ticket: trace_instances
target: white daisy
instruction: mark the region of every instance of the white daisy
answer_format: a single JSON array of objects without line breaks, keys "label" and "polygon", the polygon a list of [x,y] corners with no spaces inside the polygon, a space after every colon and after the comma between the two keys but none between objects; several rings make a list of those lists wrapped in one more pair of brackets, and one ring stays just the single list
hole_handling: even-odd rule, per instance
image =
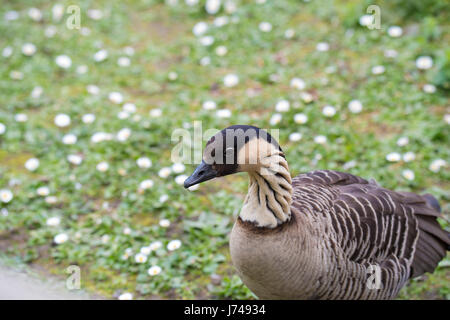
[{"label": "white daisy", "polygon": [[0,135],[3,135],[6,131],[6,126],[2,123],[0,123]]},{"label": "white daisy", "polygon": [[386,160],[390,162],[397,162],[401,160],[401,156],[400,154],[396,152],[393,152],[386,155]]},{"label": "white daisy", "polygon": [[126,226],[123,230],[123,234],[126,235],[130,235],[132,231],[131,228],[127,227]]},{"label": "white daisy", "polygon": [[141,253],[137,253],[135,256],[135,262],[138,263],[145,263],[147,260],[147,256]]},{"label": "white daisy", "polygon": [[375,18],[371,15],[364,15],[359,18],[359,24],[362,26],[368,26],[372,24],[374,19]]},{"label": "white daisy", "polygon": [[101,49],[95,53],[93,57],[96,62],[101,62],[108,58],[108,51],[104,49]]},{"label": "white daisy", "polygon": [[54,37],[55,36],[57,32],[57,28],[54,26],[50,25],[45,28],[44,33],[45,37],[50,38]]},{"label": "white daisy", "polygon": [[36,46],[34,44],[30,43],[25,43],[22,47],[22,53],[26,56],[31,56],[35,54],[36,52]]},{"label": "white daisy", "polygon": [[151,110],[150,109],[149,115],[154,118],[157,118],[161,116],[162,114],[162,110],[158,108],[156,108]]},{"label": "white daisy", "polygon": [[175,177],[175,182],[179,185],[183,185],[185,181],[188,177],[189,176],[182,174],[184,175],[179,175]]},{"label": "white daisy", "polygon": [[112,134],[103,132],[96,132],[98,133],[94,133],[91,138],[91,142],[96,143],[98,143],[104,141],[112,140],[113,136]]},{"label": "white daisy", "polygon": [[401,137],[397,140],[396,144],[401,147],[407,145],[409,142],[409,138],[407,137]]},{"label": "white daisy", "polygon": [[279,123],[282,119],[282,115],[280,113],[276,113],[272,115],[269,121],[270,125],[274,126],[275,125]]},{"label": "white daisy", "polygon": [[94,20],[99,20],[103,18],[103,12],[101,10],[97,9],[89,9],[87,13],[88,17]]},{"label": "white daisy", "polygon": [[217,109],[216,116],[219,118],[228,118],[232,116],[230,115],[232,115],[230,110],[226,109],[219,109],[218,111]]},{"label": "white daisy", "polygon": [[88,69],[89,68],[85,65],[81,65],[76,68],[76,73],[80,74],[84,74],[87,73]]},{"label": "white daisy", "polygon": [[14,10],[10,10],[12,11],[8,11],[4,14],[4,18],[6,21],[10,21],[17,20],[19,17],[19,13],[16,11]]},{"label": "white daisy", "polygon": [[193,34],[198,37],[199,36],[203,35],[208,29],[208,25],[207,23],[202,21],[195,24],[192,30]]},{"label": "white daisy", "polygon": [[22,80],[23,78],[23,73],[21,72],[22,71],[12,70],[9,75],[11,79],[16,80]]},{"label": "white daisy", "polygon": [[94,114],[84,114],[82,117],[82,122],[86,124],[89,124],[94,122],[96,118]]},{"label": "white daisy", "polygon": [[295,35],[295,31],[292,29],[287,29],[284,34],[284,37],[287,39],[292,39]]},{"label": "white daisy", "polygon": [[14,118],[15,118],[15,121],[20,122],[24,122],[28,121],[28,117],[27,115],[22,113],[17,113],[19,114],[16,114]]},{"label": "white daisy", "polygon": [[9,46],[5,47],[2,51],[2,56],[6,58],[10,57],[11,56],[13,52],[13,48]]},{"label": "white daisy", "polygon": [[1,189],[0,192],[0,201],[4,203],[9,203],[13,198],[13,194],[10,190],[6,189]]},{"label": "white daisy", "polygon": [[123,48],[123,52],[127,55],[129,56],[133,56],[135,52],[134,48],[129,46],[127,46]]},{"label": "white daisy", "polygon": [[123,102],[123,95],[119,92],[110,92],[108,96],[109,100],[114,103],[117,104],[119,104]]},{"label": "white daisy", "polygon": [[403,161],[407,162],[411,162],[411,161],[415,160],[415,153],[413,152],[408,152],[403,155]]},{"label": "white daisy", "polygon": [[390,26],[387,31],[389,36],[392,37],[396,38],[402,36],[403,32],[402,28],[398,26]]},{"label": "white daisy", "polygon": [[319,135],[314,137],[314,142],[318,144],[325,144],[327,141],[327,137],[323,135]]},{"label": "white daisy", "polygon": [[50,217],[52,218],[48,218],[46,222],[46,225],[53,227],[59,226],[60,224],[60,218],[58,217]]},{"label": "white daisy", "polygon": [[59,114],[55,116],[54,121],[55,125],[56,125],[59,127],[66,127],[70,125],[71,123],[71,119],[69,115],[65,114]]},{"label": "white daisy", "polygon": [[202,106],[204,110],[212,110],[216,109],[217,105],[216,102],[212,101],[213,100],[210,100],[203,102]]},{"label": "white daisy", "polygon": [[174,163],[171,168],[174,173],[181,173],[185,171],[185,165],[181,163]]},{"label": "white daisy", "polygon": [[136,162],[137,166],[141,168],[145,168],[146,169],[151,167],[152,165],[152,160],[147,157],[141,157],[136,160]]},{"label": "white daisy", "polygon": [[323,115],[325,115],[327,117],[333,117],[336,113],[336,109],[332,106],[329,105],[325,106],[322,110]]},{"label": "white daisy", "polygon": [[60,67],[64,69],[67,69],[71,67],[72,63],[72,61],[70,57],[66,55],[60,55],[55,58],[55,63]]},{"label": "white daisy", "polygon": [[123,293],[118,297],[118,300],[131,300],[133,299],[133,295],[131,293],[127,292]]},{"label": "white daisy", "polygon": [[161,248],[162,246],[162,242],[160,241],[154,241],[156,242],[152,242],[149,246],[152,251],[155,251]]},{"label": "white daisy", "polygon": [[148,256],[151,252],[152,251],[150,247],[146,246],[148,247],[143,247],[140,249],[140,253],[144,254],[144,255]]},{"label": "white daisy", "polygon": [[63,233],[59,234],[54,237],[54,243],[58,244],[62,244],[68,241],[69,238],[67,234]]},{"label": "white daisy", "polygon": [[140,189],[145,190],[152,188],[154,186],[154,182],[150,179],[147,179],[143,181],[139,184],[139,187]]},{"label": "white daisy", "polygon": [[201,58],[200,61],[200,65],[205,66],[209,65],[211,62],[211,61],[210,57],[206,57],[208,56]]},{"label": "white daisy", "polygon": [[221,0],[207,0],[205,4],[205,8],[206,12],[212,15],[216,14],[220,9],[221,5]]},{"label": "white daisy", "polygon": [[422,89],[426,93],[435,93],[436,91],[436,87],[432,84],[425,84]]},{"label": "white daisy", "polygon": [[411,170],[407,169],[402,171],[402,176],[406,179],[410,181],[414,180],[415,176],[414,172]]},{"label": "white daisy", "polygon": [[126,67],[130,66],[131,62],[131,60],[127,57],[119,57],[117,61],[117,64],[121,67]]},{"label": "white daisy", "polygon": [[53,20],[58,22],[59,21],[61,20],[65,12],[65,10],[64,5],[58,3],[54,5],[53,4],[52,10],[52,14]]},{"label": "white daisy", "polygon": [[131,130],[128,128],[123,128],[117,133],[116,137],[118,141],[123,142],[127,140],[130,136],[131,134]]},{"label": "white daisy", "polygon": [[385,71],[385,67],[381,65],[376,65],[378,66],[374,66],[371,70],[372,74],[376,75],[383,74]]},{"label": "white daisy", "polygon": [[361,112],[363,108],[362,103],[358,100],[354,99],[356,100],[352,100],[348,103],[348,107],[349,111],[356,114]]},{"label": "white daisy", "polygon": [[99,163],[98,163],[96,167],[97,170],[101,172],[104,172],[108,170],[109,168],[109,164],[107,162],[103,161]]},{"label": "white daisy", "polygon": [[298,132],[294,132],[289,135],[289,140],[293,142],[295,142],[301,140],[302,136],[302,134]]},{"label": "white daisy", "polygon": [[76,143],[77,141],[77,136],[73,134],[67,134],[63,136],[62,141],[64,144],[68,145],[72,145]]},{"label": "white daisy", "polygon": [[181,241],[179,240],[173,240],[168,243],[167,248],[169,251],[173,251],[179,248],[180,248],[181,244]]},{"label": "white daisy", "polygon": [[98,86],[94,85],[88,85],[86,88],[88,93],[93,94],[91,95],[95,95],[99,94],[100,90]]},{"label": "white daisy", "polygon": [[162,203],[166,202],[169,198],[170,197],[166,194],[164,194],[160,196],[159,201],[161,203]]},{"label": "white daisy", "polygon": [[222,45],[223,46],[218,46],[215,50],[216,54],[219,56],[224,56],[226,55],[228,51],[227,47]]},{"label": "white daisy", "polygon": [[445,167],[447,164],[445,160],[441,159],[437,159],[432,161],[429,167],[429,170],[436,173],[440,171],[441,167]]},{"label": "white daisy", "polygon": [[137,109],[135,104],[133,103],[128,103],[130,102],[126,103],[122,106],[123,111],[130,113],[132,113],[136,112]]},{"label": "white daisy", "polygon": [[56,196],[48,196],[45,198],[45,202],[48,204],[53,204],[57,203],[58,200]]},{"label": "white daisy", "polygon": [[198,4],[199,0],[185,0],[186,5],[190,6],[194,6],[194,5]]},{"label": "white daisy", "polygon": [[166,228],[170,226],[170,221],[167,219],[162,219],[159,221],[159,225],[162,227]]},{"label": "white daisy", "polygon": [[28,10],[28,15],[32,20],[37,21],[41,21],[43,16],[41,11],[38,9],[33,7]]},{"label": "white daisy", "polygon": [[445,114],[444,117],[444,121],[448,124],[450,124],[450,114]]},{"label": "white daisy", "polygon": [[433,65],[433,59],[429,56],[421,56],[417,58],[416,63],[416,67],[423,70],[430,69]]},{"label": "white daisy", "polygon": [[25,163],[25,168],[30,171],[35,171],[39,166],[39,160],[36,158],[29,158]]},{"label": "white daisy", "polygon": [[226,16],[222,16],[215,18],[213,22],[214,26],[219,27],[221,27],[227,25],[229,22],[229,18]]},{"label": "white daisy", "polygon": [[50,189],[48,187],[44,186],[40,187],[36,190],[36,193],[40,196],[44,196],[44,197],[49,195],[50,193]]},{"label": "white daisy", "polygon": [[154,276],[159,274],[160,273],[161,273],[162,268],[156,265],[154,266],[153,266],[148,269],[148,273],[150,276]]},{"label": "white daisy", "polygon": [[285,100],[282,100],[278,101],[275,107],[275,110],[278,112],[286,112],[290,110],[290,105],[289,101]]},{"label": "white daisy", "polygon": [[34,87],[30,95],[33,99],[39,99],[43,92],[43,88],[39,86],[35,86],[37,87]]},{"label": "white daisy", "polygon": [[236,86],[239,82],[239,77],[235,74],[227,74],[223,79],[224,85],[227,87],[232,87]]},{"label": "white daisy", "polygon": [[316,45],[316,50],[320,52],[325,52],[329,50],[329,44],[325,42],[321,42]]},{"label": "white daisy", "polygon": [[303,90],[306,86],[306,85],[303,79],[299,78],[292,78],[290,82],[290,86],[293,88],[300,90]]},{"label": "white daisy", "polygon": [[211,46],[214,42],[215,40],[213,36],[204,36],[199,39],[200,43],[204,46]]},{"label": "white daisy", "polygon": [[302,113],[299,113],[294,115],[294,122],[298,124],[303,124],[307,122],[308,120],[308,118],[306,114]]},{"label": "white daisy", "polygon": [[259,27],[260,31],[265,32],[270,32],[272,29],[272,25],[268,22],[261,22],[259,25]]},{"label": "white daisy", "polygon": [[81,156],[74,154],[70,155],[68,155],[67,158],[68,162],[70,162],[72,164],[76,165],[80,165],[82,162],[83,158]]},{"label": "white daisy", "polygon": [[384,56],[387,58],[396,58],[398,56],[398,52],[396,50],[392,49],[386,49],[384,52]]},{"label": "white daisy", "polygon": [[171,173],[171,169],[167,167],[164,167],[159,170],[158,175],[162,178],[167,178]]}]

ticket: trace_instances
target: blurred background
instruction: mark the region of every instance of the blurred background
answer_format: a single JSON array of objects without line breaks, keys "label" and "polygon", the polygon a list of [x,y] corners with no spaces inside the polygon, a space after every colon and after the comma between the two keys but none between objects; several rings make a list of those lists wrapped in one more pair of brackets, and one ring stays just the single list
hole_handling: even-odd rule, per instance
[{"label": "blurred background", "polygon": [[[80,288],[95,296],[116,299],[228,299],[255,298],[235,274],[229,257],[228,236],[246,194],[247,180],[245,175],[230,176],[187,191],[181,186],[195,166],[171,161],[171,153],[176,143],[170,137],[178,127],[193,133],[194,121],[201,121],[202,129],[221,129],[233,124],[249,124],[268,129],[277,129],[293,175],[316,169],[339,170],[374,179],[387,188],[434,194],[441,203],[444,218],[439,221],[447,228],[450,203],[449,139],[450,98],[449,1],[349,1],[239,0],[25,1],[2,1],[0,19],[0,269],[25,268],[42,277],[63,280],[78,274]],[[450,299],[450,260],[447,256],[435,272],[413,280],[402,290],[399,299]]]}]

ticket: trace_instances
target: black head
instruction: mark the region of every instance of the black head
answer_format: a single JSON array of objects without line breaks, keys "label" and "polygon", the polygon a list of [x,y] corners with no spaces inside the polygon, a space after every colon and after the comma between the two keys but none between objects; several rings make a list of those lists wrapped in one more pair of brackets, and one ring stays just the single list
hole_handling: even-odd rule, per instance
[{"label": "black head", "polygon": [[[259,155],[274,149],[281,150],[277,141],[266,131],[256,127],[247,125],[234,125],[220,131],[207,142],[203,155],[203,161],[196,169],[192,175],[184,182],[184,187],[187,188],[202,182],[218,177],[229,175],[238,172],[247,171],[253,166],[258,164]],[[257,149],[253,146],[245,149],[244,146],[250,146],[254,141],[259,141],[263,143],[257,143]],[[265,150],[260,146],[264,146]]]}]

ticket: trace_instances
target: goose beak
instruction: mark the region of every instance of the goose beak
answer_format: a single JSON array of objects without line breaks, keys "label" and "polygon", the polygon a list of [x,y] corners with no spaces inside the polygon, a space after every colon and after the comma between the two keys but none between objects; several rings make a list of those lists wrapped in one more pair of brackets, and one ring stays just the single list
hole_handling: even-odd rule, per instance
[{"label": "goose beak", "polygon": [[199,183],[210,180],[216,177],[217,176],[217,172],[213,169],[211,165],[207,164],[203,161],[202,162],[195,170],[192,175],[185,180],[184,184],[184,188],[188,188]]}]

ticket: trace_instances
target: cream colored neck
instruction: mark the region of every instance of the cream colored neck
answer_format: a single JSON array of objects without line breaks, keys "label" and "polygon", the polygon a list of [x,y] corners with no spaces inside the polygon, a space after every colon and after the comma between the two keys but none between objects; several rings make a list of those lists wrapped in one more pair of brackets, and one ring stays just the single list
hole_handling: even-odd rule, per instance
[{"label": "cream colored neck", "polygon": [[282,155],[281,150],[276,152],[262,159],[256,169],[248,172],[250,180],[248,191],[245,201],[240,213],[240,219],[251,222],[260,227],[274,228],[290,220],[291,215],[290,208],[292,200],[292,192],[291,177],[289,171],[287,162]]}]

